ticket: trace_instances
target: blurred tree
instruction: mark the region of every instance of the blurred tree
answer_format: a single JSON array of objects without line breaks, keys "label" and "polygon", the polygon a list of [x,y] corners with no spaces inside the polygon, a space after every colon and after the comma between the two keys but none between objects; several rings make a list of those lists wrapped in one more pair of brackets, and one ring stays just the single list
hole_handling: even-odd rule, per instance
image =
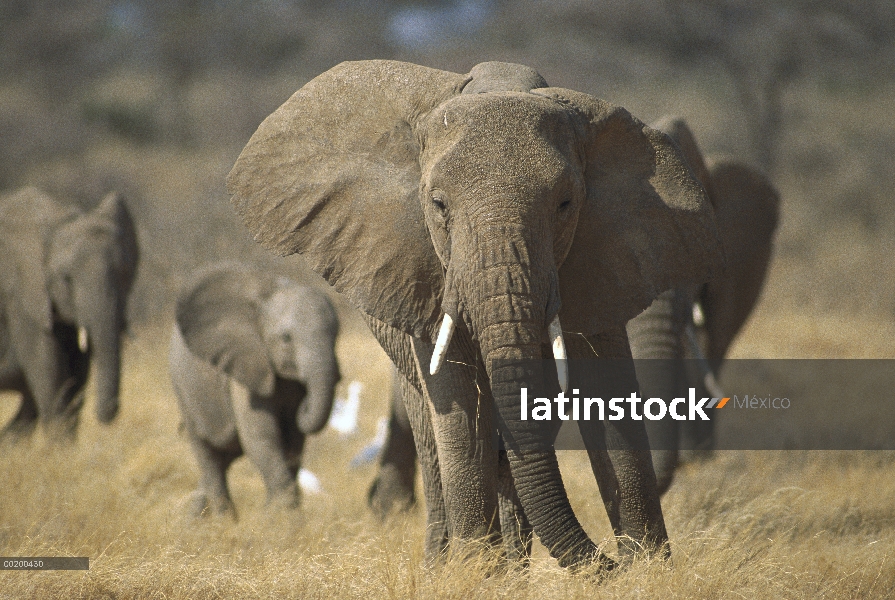
[{"label": "blurred tree", "polygon": [[860,10],[855,10],[851,3],[798,0],[757,3],[739,0],[665,0],[665,5],[673,19],[672,30],[677,38],[673,43],[680,56],[686,57],[698,52],[701,59],[713,57],[720,61],[729,74],[752,135],[754,157],[763,169],[772,172],[777,162],[777,147],[783,128],[782,97],[787,86],[802,75],[828,69],[844,59],[851,62],[862,53],[874,51],[874,42],[891,44],[892,39],[880,34],[881,25],[887,21],[890,35],[895,32],[891,8],[869,2]]},{"label": "blurred tree", "polygon": [[572,0],[560,4],[545,0],[524,0],[520,3],[504,3],[499,20],[512,20],[518,38],[535,35],[540,28],[563,31],[566,37],[592,41],[593,63],[605,65],[613,59],[597,52],[609,50],[618,54],[631,47],[685,69],[722,69],[727,73],[752,137],[752,147],[747,150],[755,161],[766,170],[772,172],[777,162],[777,149],[783,129],[782,99],[787,88],[797,79],[808,76],[828,79],[864,77],[878,78],[880,72],[895,73],[895,15],[890,0],[870,0],[859,2],[842,2],[835,0],[767,0],[761,3],[750,0]]},{"label": "blurred tree", "polygon": [[[745,120],[749,139],[731,138],[731,150],[782,176],[797,174],[811,198],[813,215],[860,214],[867,226],[890,232],[879,223],[895,223],[888,191],[894,138],[869,119],[843,120],[834,133],[804,120],[827,114],[813,109],[814,97],[793,97],[811,77],[838,92],[856,82],[874,94],[884,95],[895,78],[895,15],[890,0],[764,0],[427,0],[0,0],[0,189],[36,183],[60,194],[94,199],[112,187],[127,190],[148,233],[144,275],[158,288],[182,267],[216,257],[245,255],[256,248],[232,214],[214,209],[227,199],[222,182],[238,152],[262,119],[308,79],[343,60],[394,58],[462,72],[481,60],[511,60],[549,69],[551,83],[599,93],[611,89],[627,99],[642,95],[648,106],[661,107],[664,82],[680,75],[673,88],[694,84],[693,94],[739,128]],[[827,98],[826,111],[847,110],[861,102],[857,94]],[[720,71],[728,75],[731,92],[706,87],[718,85]],[[794,147],[793,132],[805,133]]]}]

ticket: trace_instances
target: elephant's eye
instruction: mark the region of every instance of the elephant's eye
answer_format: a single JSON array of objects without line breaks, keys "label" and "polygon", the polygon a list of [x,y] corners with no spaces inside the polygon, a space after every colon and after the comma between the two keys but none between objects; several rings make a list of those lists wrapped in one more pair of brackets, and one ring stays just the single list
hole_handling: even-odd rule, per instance
[{"label": "elephant's eye", "polygon": [[280,336],[280,338],[283,343],[290,344],[292,341],[292,337],[291,333],[287,332],[283,332]]},{"label": "elephant's eye", "polygon": [[442,216],[446,215],[447,207],[443,195],[439,194],[432,194],[431,201],[434,206]]},{"label": "elephant's eye", "polygon": [[560,204],[558,208],[558,212],[561,214],[565,212],[570,208],[572,203],[571,200],[567,199],[563,201]]}]

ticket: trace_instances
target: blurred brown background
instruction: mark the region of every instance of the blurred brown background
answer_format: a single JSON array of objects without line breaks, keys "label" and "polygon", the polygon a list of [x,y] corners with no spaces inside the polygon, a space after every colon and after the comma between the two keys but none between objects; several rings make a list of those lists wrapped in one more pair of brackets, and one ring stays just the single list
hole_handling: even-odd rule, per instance
[{"label": "blurred brown background", "polygon": [[766,170],[784,195],[783,224],[777,242],[777,259],[765,299],[775,310],[805,315],[848,314],[872,322],[895,322],[895,210],[890,189],[895,177],[895,14],[888,1],[778,0],[758,3],[745,0],[605,0],[573,2],[484,0],[401,1],[279,0],[8,0],[0,5],[0,191],[32,184],[88,205],[112,187],[124,191],[139,223],[144,258],[131,309],[136,325],[165,314],[174,290],[188,270],[211,259],[240,257],[282,268],[312,282],[318,280],[302,271],[300,259],[278,260],[256,247],[231,211],[224,185],[225,175],[258,123],[310,78],[343,60],[390,58],[464,73],[484,59],[520,62],[536,68],[551,84],[587,92],[624,106],[647,122],[671,112],[687,117],[704,151],[730,153]]}]

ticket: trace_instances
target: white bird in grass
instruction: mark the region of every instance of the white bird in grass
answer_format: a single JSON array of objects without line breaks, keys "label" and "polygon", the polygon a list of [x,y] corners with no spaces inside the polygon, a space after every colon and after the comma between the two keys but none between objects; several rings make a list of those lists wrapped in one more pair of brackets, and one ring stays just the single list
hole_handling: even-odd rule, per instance
[{"label": "white bird in grass", "polygon": [[339,398],[335,400],[331,415],[328,424],[332,428],[339,432],[344,437],[356,434],[358,418],[360,394],[363,386],[359,381],[353,381],[348,387],[348,395],[347,399]]},{"label": "white bird in grass", "polygon": [[298,474],[298,483],[301,490],[308,495],[318,495],[323,494],[323,488],[319,479],[314,473],[301,467]]},{"label": "white bird in grass", "polygon": [[350,462],[350,468],[355,469],[373,462],[379,455],[384,445],[388,431],[388,419],[381,416],[377,423],[377,430],[374,438],[355,455]]}]

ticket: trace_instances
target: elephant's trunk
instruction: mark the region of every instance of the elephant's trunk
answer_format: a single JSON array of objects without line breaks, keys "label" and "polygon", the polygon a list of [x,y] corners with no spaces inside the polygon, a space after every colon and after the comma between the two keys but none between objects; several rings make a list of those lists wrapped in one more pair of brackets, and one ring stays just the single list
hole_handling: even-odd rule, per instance
[{"label": "elephant's trunk", "polygon": [[103,319],[99,319],[96,325],[87,327],[89,335],[96,378],[96,414],[100,422],[107,423],[113,420],[119,411],[121,350],[121,337],[116,318],[106,315]]},{"label": "elephant's trunk", "polygon": [[520,421],[520,381],[540,381],[542,373],[542,343],[548,341],[547,326],[559,309],[556,270],[551,253],[537,252],[530,242],[522,242],[525,233],[502,230],[485,252],[480,252],[471,271],[475,274],[461,297],[466,298],[472,326],[481,349],[499,416],[498,422],[506,446],[512,474],[522,506],[540,540],[563,566],[598,560],[600,552],[586,534],[572,511],[562,480],[553,446],[553,431],[541,421]]},{"label": "elephant's trunk", "polygon": [[78,281],[75,293],[75,305],[78,330],[78,347],[83,353],[85,345],[89,347],[96,388],[96,414],[99,421],[105,423],[112,421],[118,413],[121,372],[121,334],[124,329],[125,315],[125,299],[116,290],[114,277],[100,266],[94,265],[83,269],[85,274],[100,274],[94,277],[85,277]]},{"label": "elephant's trunk", "polygon": [[[536,361],[519,363],[507,360],[507,354],[498,348],[484,351],[488,364],[496,365],[489,370],[489,375],[512,473],[518,495],[523,508],[540,540],[563,567],[597,559],[599,551],[583,530],[572,510],[561,478],[550,429],[537,421],[520,421],[520,392],[518,382],[520,378],[537,380],[541,374],[534,372],[541,363]],[[517,325],[509,324],[498,335],[506,339],[541,333],[521,324]],[[532,370],[527,373],[521,372],[526,366]],[[531,357],[539,358],[539,354]]]},{"label": "elephant's trunk", "polygon": [[332,409],[336,383],[339,381],[339,376],[336,357],[333,355],[328,357],[322,357],[320,361],[315,360],[314,364],[306,366],[305,371],[308,375],[304,377],[305,384],[307,388],[307,394],[300,406],[296,416],[296,422],[299,430],[305,434],[314,434],[321,430],[328,422]]}]

